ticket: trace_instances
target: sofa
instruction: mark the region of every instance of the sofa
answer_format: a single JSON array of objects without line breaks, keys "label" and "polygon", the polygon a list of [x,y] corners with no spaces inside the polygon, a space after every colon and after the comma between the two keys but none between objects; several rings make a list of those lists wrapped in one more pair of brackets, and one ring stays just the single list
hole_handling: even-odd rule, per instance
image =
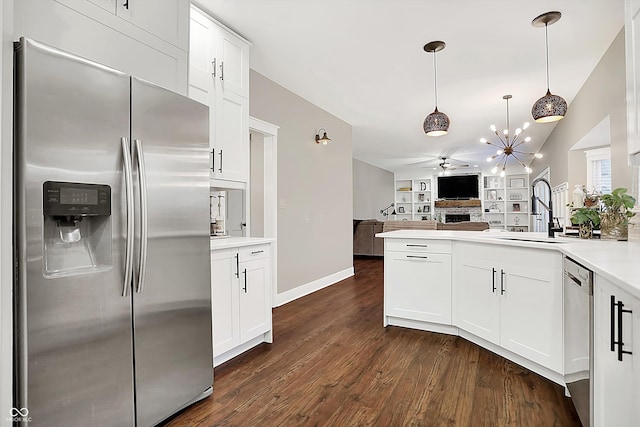
[{"label": "sofa", "polygon": [[482,231],[490,228],[488,222],[479,222],[469,221],[446,223],[439,222],[434,220],[420,221],[405,221],[400,220],[396,221],[386,221],[383,226],[383,232],[404,229],[442,230],[454,230],[477,231]]},{"label": "sofa", "polygon": [[384,222],[373,219],[361,220],[353,219],[353,254],[360,256],[384,256],[384,239],[375,237],[375,234],[383,231],[383,226]]}]

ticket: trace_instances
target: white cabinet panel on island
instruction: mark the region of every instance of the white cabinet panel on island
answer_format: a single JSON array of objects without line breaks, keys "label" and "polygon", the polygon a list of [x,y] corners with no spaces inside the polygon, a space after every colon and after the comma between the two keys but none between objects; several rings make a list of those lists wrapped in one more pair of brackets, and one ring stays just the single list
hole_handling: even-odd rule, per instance
[{"label": "white cabinet panel on island", "polygon": [[404,242],[399,240],[395,242],[389,242],[385,251],[384,263],[385,279],[385,324],[396,324],[393,318],[421,321],[447,325],[451,325],[451,247],[450,242],[437,241],[422,241]]},{"label": "white cabinet panel on island", "polygon": [[211,253],[213,344],[214,367],[263,342],[272,342],[272,273],[270,244],[252,244],[247,246],[214,248]]},{"label": "white cabinet panel on island", "polygon": [[640,418],[640,300],[630,295],[600,276],[596,274],[594,292],[594,426],[610,426],[625,427],[637,426]]},{"label": "white cabinet panel on island", "polygon": [[558,373],[562,372],[563,365],[562,340],[563,309],[562,278],[562,255],[554,251],[512,247],[506,248],[496,245],[477,243],[456,242],[454,253],[454,324],[464,330]]}]

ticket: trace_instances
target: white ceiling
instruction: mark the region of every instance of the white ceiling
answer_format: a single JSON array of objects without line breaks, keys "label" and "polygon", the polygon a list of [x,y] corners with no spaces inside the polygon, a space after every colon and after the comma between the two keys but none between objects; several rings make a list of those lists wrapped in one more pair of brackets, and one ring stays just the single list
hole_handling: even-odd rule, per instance
[{"label": "white ceiling", "polygon": [[[417,166],[437,167],[440,155],[487,169],[486,157],[496,151],[479,142],[480,136],[496,142],[487,126],[494,124],[500,129],[506,127],[506,105],[502,95],[511,94],[510,119],[512,131],[527,120],[532,123],[526,134],[532,137],[529,150],[537,152],[556,124],[534,124],[531,119],[531,105],[546,92],[544,28],[532,27],[531,20],[545,11],[559,10],[563,17],[549,28],[551,92],[565,98],[569,105],[623,25],[624,0],[249,0],[195,0],[196,4],[252,42],[251,68],[353,126],[353,157],[391,171],[400,171],[417,162],[435,159]],[[423,119],[434,109],[433,78],[433,54],[423,52],[423,46],[431,40],[444,40],[448,46],[438,54],[438,108],[451,118],[451,127],[447,136],[427,137],[422,130]],[[310,129],[311,140],[316,129]]]}]

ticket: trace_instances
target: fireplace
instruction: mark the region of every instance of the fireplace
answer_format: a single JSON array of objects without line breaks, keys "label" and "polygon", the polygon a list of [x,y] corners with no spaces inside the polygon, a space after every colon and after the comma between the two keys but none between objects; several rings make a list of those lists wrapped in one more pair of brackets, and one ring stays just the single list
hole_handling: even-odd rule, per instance
[{"label": "fireplace", "polygon": [[466,221],[470,221],[470,214],[445,214],[445,222],[448,223],[461,222]]}]

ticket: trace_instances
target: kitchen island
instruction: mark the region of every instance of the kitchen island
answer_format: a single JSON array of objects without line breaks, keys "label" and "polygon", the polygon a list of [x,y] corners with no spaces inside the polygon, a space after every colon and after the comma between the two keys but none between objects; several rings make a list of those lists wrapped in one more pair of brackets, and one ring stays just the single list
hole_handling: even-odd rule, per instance
[{"label": "kitchen island", "polygon": [[[640,418],[637,402],[640,397],[640,253],[640,243],[590,240],[558,237],[552,240],[542,233],[400,230],[376,234],[385,239],[384,272],[384,324],[458,335],[564,386],[570,363],[583,363],[587,372],[589,359],[593,361],[593,426],[628,425]],[[565,301],[563,289],[563,256],[571,258],[594,272],[593,329],[590,333],[593,344],[593,359],[586,354],[582,361],[567,361],[565,357],[564,311],[572,301]]]}]

